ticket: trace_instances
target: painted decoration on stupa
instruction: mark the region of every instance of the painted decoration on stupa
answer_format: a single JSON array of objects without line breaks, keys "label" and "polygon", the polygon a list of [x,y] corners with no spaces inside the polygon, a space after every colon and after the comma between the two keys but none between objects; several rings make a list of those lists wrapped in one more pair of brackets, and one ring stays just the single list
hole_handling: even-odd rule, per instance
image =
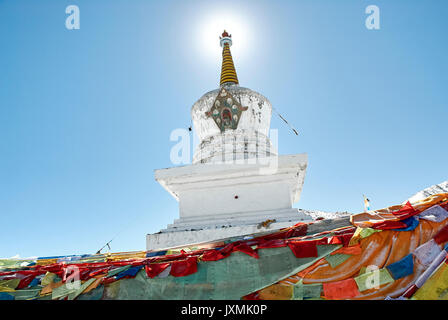
[{"label": "painted decoration on stupa", "polygon": [[205,112],[207,117],[212,117],[214,121],[222,133],[223,132],[228,129],[236,129],[237,127],[243,111],[247,111],[248,107],[243,107],[225,88],[221,88],[209,112]]}]

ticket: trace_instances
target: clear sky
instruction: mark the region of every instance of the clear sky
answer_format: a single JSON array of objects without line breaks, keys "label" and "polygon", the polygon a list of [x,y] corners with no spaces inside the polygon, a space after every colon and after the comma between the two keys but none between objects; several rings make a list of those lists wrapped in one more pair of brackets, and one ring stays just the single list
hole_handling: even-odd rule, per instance
[{"label": "clear sky", "polygon": [[[400,203],[419,190],[447,179],[446,123],[448,116],[447,1],[375,0],[244,1],[39,0],[0,0],[0,257],[19,255],[23,257],[94,253],[110,239],[112,252],[145,250],[145,234],[157,232],[178,217],[178,204],[154,179],[154,169],[170,167],[171,131],[190,126],[190,108],[203,94],[218,87],[221,60],[218,36],[224,27],[233,35],[232,53],[241,85],[264,94],[279,112],[301,132],[296,137],[274,113],[270,127],[279,129],[279,154],[308,153],[309,162],[299,208],[358,213],[363,210],[362,194],[366,194],[376,209]],[[367,5],[376,4],[380,10],[380,30],[368,30],[365,25]],[[80,10],[80,30],[68,30],[65,25],[68,5],[77,5]]]}]

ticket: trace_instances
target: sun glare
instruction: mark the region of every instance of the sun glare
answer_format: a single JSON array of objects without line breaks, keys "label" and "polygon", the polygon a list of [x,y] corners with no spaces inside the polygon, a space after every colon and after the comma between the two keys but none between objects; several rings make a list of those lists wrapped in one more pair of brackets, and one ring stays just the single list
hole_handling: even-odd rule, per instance
[{"label": "sun glare", "polygon": [[248,54],[249,44],[250,40],[254,38],[251,34],[248,21],[237,14],[233,13],[227,13],[219,12],[219,14],[214,14],[208,15],[206,19],[197,25],[198,31],[198,47],[202,54],[208,58],[216,59],[220,57],[222,50],[219,43],[219,37],[225,29],[232,37],[233,44],[231,49],[234,56],[239,58]]}]

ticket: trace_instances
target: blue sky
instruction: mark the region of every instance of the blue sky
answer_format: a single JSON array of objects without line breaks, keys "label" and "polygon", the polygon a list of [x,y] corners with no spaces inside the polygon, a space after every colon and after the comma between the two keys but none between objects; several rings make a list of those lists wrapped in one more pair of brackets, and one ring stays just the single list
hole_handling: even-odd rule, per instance
[{"label": "blue sky", "polygon": [[[190,108],[205,92],[218,88],[221,59],[218,35],[209,32],[224,20],[232,26],[223,25],[234,37],[232,52],[241,85],[262,93],[301,133],[296,137],[274,113],[270,127],[279,129],[279,154],[308,153],[309,163],[299,208],[356,212],[363,211],[362,193],[370,197],[373,209],[398,204],[421,189],[446,180],[448,96],[448,82],[446,1],[377,0],[239,1],[39,0],[0,0],[0,215],[1,219],[0,258],[18,254],[22,257],[94,253],[113,237],[111,248],[113,252],[145,250],[145,234],[159,231],[178,217],[178,204],[154,179],[154,169],[170,167],[171,130],[190,126]],[[372,3],[380,8],[380,30],[367,30],[365,8]],[[80,30],[67,30],[65,7],[75,4],[80,8]]]}]

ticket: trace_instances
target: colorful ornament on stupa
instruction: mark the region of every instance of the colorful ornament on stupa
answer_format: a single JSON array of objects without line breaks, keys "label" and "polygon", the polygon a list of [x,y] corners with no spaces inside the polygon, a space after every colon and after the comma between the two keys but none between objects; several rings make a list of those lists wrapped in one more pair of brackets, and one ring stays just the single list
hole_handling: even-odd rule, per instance
[{"label": "colorful ornament on stupa", "polygon": [[242,112],[247,110],[249,107],[243,107],[226,89],[222,87],[216,98],[210,111],[206,112],[207,117],[212,117],[216,124],[220,129],[222,133],[227,129],[236,129],[241,116]]}]

